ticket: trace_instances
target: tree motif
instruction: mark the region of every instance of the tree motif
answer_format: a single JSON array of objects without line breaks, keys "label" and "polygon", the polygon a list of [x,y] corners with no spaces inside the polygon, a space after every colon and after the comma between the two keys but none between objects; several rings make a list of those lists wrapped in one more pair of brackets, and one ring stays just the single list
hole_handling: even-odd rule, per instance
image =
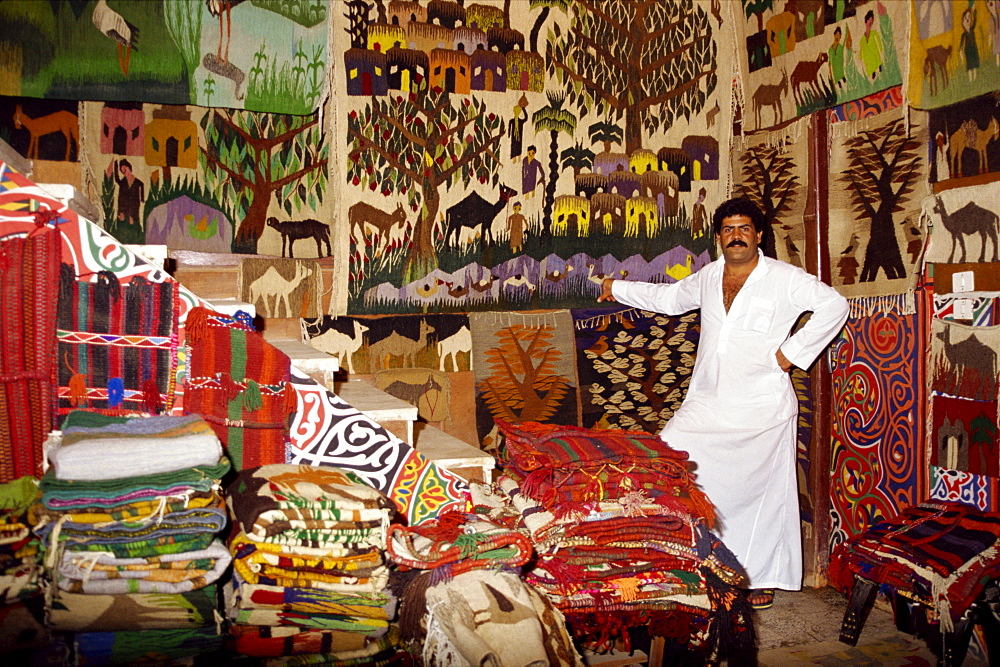
[{"label": "tree motif", "polygon": [[571,380],[556,373],[556,365],[563,354],[550,343],[555,329],[548,325],[532,327],[521,325],[513,325],[497,331],[498,344],[486,351],[487,363],[493,371],[489,376],[478,383],[477,388],[493,416],[512,423],[528,421],[543,421],[557,411],[571,384]]},{"label": "tree motif", "polygon": [[553,26],[547,57],[547,69],[559,82],[568,84],[570,102],[580,106],[582,117],[594,106],[599,113],[625,119],[625,151],[631,153],[642,146],[642,129],[652,132],[671,126],[680,117],[690,118],[700,112],[717,85],[715,44],[707,12],[690,0],[665,2],[658,0],[577,0],[572,7],[571,27],[565,32],[557,25]]},{"label": "tree motif", "polygon": [[540,109],[533,114],[532,119],[536,132],[548,131],[550,135],[550,149],[548,171],[548,176],[545,186],[545,197],[543,205],[542,232],[542,237],[548,240],[551,236],[551,215],[554,203],[559,167],[559,134],[564,133],[572,137],[576,127],[577,119],[572,113],[562,108],[565,96],[557,91],[550,91],[546,94],[550,104]]},{"label": "tree motif", "polygon": [[766,229],[763,245],[769,256],[775,257],[774,233],[772,227],[780,222],[782,214],[790,212],[799,191],[800,184],[798,176],[795,172],[797,166],[790,153],[779,147],[767,145],[752,146],[741,156],[743,180],[741,186],[742,194],[755,203],[764,213],[765,218],[771,223]]}]

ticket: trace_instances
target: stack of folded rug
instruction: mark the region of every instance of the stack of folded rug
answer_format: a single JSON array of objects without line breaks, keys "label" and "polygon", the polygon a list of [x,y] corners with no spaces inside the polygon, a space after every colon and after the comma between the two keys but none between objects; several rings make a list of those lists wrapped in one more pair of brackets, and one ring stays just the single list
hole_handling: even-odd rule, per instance
[{"label": "stack of folded rug", "polygon": [[64,420],[61,442],[48,453],[51,466],[40,482],[41,498],[31,507],[31,519],[46,551],[46,565],[52,579],[47,598],[47,623],[52,629],[74,632],[77,650],[83,661],[95,664],[136,660],[149,655],[181,658],[222,648],[215,621],[216,582],[226,570],[232,558],[219,537],[228,519],[220,492],[221,480],[231,465],[222,455],[221,443],[208,424],[198,416],[134,418],[115,417],[75,410]]},{"label": "stack of folded rug", "polygon": [[395,654],[397,641],[390,627],[396,611],[396,599],[387,588],[389,573],[384,556],[386,535],[394,505],[385,495],[368,485],[355,474],[335,468],[300,465],[273,464],[242,470],[228,489],[228,503],[238,532],[229,542],[234,561],[233,579],[224,587],[226,616],[230,621],[230,648],[239,654],[260,657],[300,656],[317,653],[338,664],[374,664]]},{"label": "stack of folded rug", "polygon": [[505,436],[503,473],[495,486],[472,485],[473,507],[498,521],[518,526],[532,539],[537,557],[525,575],[527,582],[545,593],[565,615],[572,634],[589,649],[604,650],[620,639],[627,647],[631,629],[639,627],[680,647],[707,655],[733,656],[753,651],[754,636],[749,606],[737,588],[745,576],[735,557],[708,529],[715,516],[709,501],[696,486],[686,464],[687,454],[672,449],[658,437],[643,432],[598,430],[526,422],[516,426],[499,422],[500,432]]}]

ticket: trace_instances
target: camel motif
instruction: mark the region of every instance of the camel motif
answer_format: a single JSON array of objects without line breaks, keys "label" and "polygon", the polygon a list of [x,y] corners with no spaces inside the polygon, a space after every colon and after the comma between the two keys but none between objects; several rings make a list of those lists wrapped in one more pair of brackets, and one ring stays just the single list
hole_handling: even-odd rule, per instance
[{"label": "camel motif", "polygon": [[447,362],[450,357],[453,369],[455,372],[459,371],[458,362],[458,353],[465,352],[471,356],[472,347],[471,334],[469,327],[464,324],[455,334],[437,342],[437,350],[439,361],[439,370],[446,371]]},{"label": "camel motif", "polygon": [[342,367],[346,365],[348,372],[354,374],[353,356],[364,343],[364,333],[368,331],[369,327],[363,325],[356,319],[353,323],[353,333],[350,335],[342,333],[335,328],[330,328],[318,335],[310,338],[305,330],[304,320],[302,320],[303,332],[303,337],[311,345],[320,350],[337,357]]},{"label": "camel motif", "polygon": [[988,169],[987,148],[988,144],[1000,137],[1000,124],[994,116],[985,129],[980,129],[976,121],[969,119],[962,123],[961,127],[952,134],[949,143],[949,158],[952,165],[952,177],[961,177],[962,161],[963,152],[967,149],[971,149],[977,152],[979,159],[978,173],[985,173]]},{"label": "camel motif", "polygon": [[369,345],[369,356],[376,370],[388,368],[389,359],[393,356],[401,357],[401,367],[413,367],[415,355],[427,347],[427,336],[436,330],[423,318],[420,322],[419,335],[416,340],[399,334],[394,331],[384,338]]},{"label": "camel motif", "polygon": [[[270,317],[281,317],[281,312],[278,307],[279,303],[284,305],[285,317],[295,317],[299,315],[293,311],[289,302],[289,297],[299,285],[304,280],[312,274],[312,270],[301,263],[297,263],[293,279],[287,279],[273,266],[269,267],[264,273],[249,285],[249,301],[256,305],[263,304],[262,310],[268,313]],[[269,301],[274,304],[269,308]]]},{"label": "camel motif", "polygon": [[981,239],[981,252],[979,262],[985,262],[987,243],[987,237],[993,242],[993,261],[998,261],[998,227],[1000,227],[1000,217],[994,212],[979,206],[972,201],[953,213],[948,213],[940,196],[935,196],[932,210],[941,217],[942,224],[952,237],[952,249],[948,261],[953,263],[957,244],[961,251],[960,263],[964,263],[966,259],[965,235],[979,234]]}]

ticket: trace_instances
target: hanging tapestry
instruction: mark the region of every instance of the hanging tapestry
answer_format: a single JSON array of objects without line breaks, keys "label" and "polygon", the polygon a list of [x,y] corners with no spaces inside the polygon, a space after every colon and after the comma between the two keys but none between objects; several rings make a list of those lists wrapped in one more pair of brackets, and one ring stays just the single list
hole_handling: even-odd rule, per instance
[{"label": "hanging tapestry", "polygon": [[525,421],[571,425],[579,424],[576,364],[573,318],[569,311],[552,311],[538,314],[506,312],[473,313],[469,315],[473,344],[473,369],[476,381],[477,436],[481,443],[486,439],[496,443],[494,418],[516,425]]},{"label": "hanging tapestry", "polygon": [[767,255],[804,269],[805,227],[803,221],[809,190],[808,166],[810,161],[808,135],[809,119],[801,119],[780,130],[736,137],[733,158],[734,195],[747,197],[761,208],[769,224],[762,239],[762,251]]},{"label": "hanging tapestry", "polygon": [[1000,6],[993,2],[973,2],[969,0],[917,0],[906,5],[912,5],[912,17],[909,40],[909,71],[907,96],[912,107],[924,109],[936,108],[974,97],[1000,88]]},{"label": "hanging tapestry", "polygon": [[697,312],[671,317],[635,308],[590,308],[571,311],[574,322],[577,370],[579,378],[582,425],[587,428],[615,428],[625,430],[642,430],[657,435],[683,401],[690,381],[699,335]]},{"label": "hanging tapestry", "polygon": [[784,3],[762,2],[724,3],[732,6],[741,48],[737,48],[743,91],[743,130],[748,131],[779,126],[791,119],[900,85],[902,80],[900,61],[906,56],[897,54],[896,44],[903,44],[908,24],[910,3],[893,1],[872,3],[805,1]]},{"label": "hanging tapestry", "polygon": [[852,305],[852,313],[842,333],[834,340],[830,353],[832,380],[831,405],[834,405],[831,450],[833,477],[831,481],[831,544],[836,544],[862,532],[878,521],[896,515],[902,508],[918,503],[918,483],[923,457],[916,443],[922,443],[923,381],[921,377],[920,308],[915,314],[903,315],[897,310],[862,315]]},{"label": "hanging tapestry", "polygon": [[[451,414],[450,399],[452,392],[448,373],[424,368],[404,368],[377,372],[375,379],[375,387],[418,408],[419,418],[424,421],[437,422],[449,419]],[[474,402],[469,402],[466,408],[474,410]]]},{"label": "hanging tapestry", "polygon": [[828,122],[832,125],[838,123],[876,116],[888,110],[904,106],[905,102],[901,87],[897,86],[886,90],[871,94],[861,98],[832,107],[827,113]]},{"label": "hanging tapestry", "polygon": [[69,264],[63,264],[59,296],[58,330],[58,410],[60,415],[79,409],[119,415],[134,413],[156,414],[173,410],[177,364],[177,282],[153,283],[141,276],[133,276],[128,283],[122,284],[116,275],[107,271],[99,273],[93,282],[80,282]]},{"label": "hanging tapestry", "polygon": [[468,487],[465,481],[435,464],[338,397],[293,368],[291,381],[296,390],[297,402],[295,409],[298,416],[290,432],[291,444],[288,450],[286,463],[333,466],[356,473],[369,484],[392,499],[411,527],[451,510],[466,511]]},{"label": "hanging tapestry", "polygon": [[959,321],[979,327],[1000,325],[1000,295],[995,294],[958,294],[934,295],[934,318],[949,321]]},{"label": "hanging tapestry", "polygon": [[267,318],[300,318],[317,316],[322,295],[322,275],[319,264],[313,260],[248,258],[240,260],[238,283],[239,299],[254,306],[258,315]]},{"label": "hanging tapestry", "polygon": [[924,200],[923,211],[931,230],[930,239],[926,253],[926,262],[997,262],[1000,258],[998,244],[1000,233],[1000,205],[996,204],[996,185],[979,185],[943,191]]},{"label": "hanging tapestry", "polygon": [[235,470],[273,463],[284,463],[289,420],[296,401],[295,393],[288,384],[290,377],[290,363],[288,357],[266,341],[249,325],[200,307],[192,309],[186,320],[186,336],[189,347],[189,373],[184,386],[186,411],[201,415],[211,425],[222,442]]},{"label": "hanging tapestry", "polygon": [[930,499],[964,503],[985,511],[1000,511],[1000,482],[997,478],[941,468],[936,466],[930,466]]},{"label": "hanging tapestry", "polygon": [[998,379],[997,350],[1000,350],[1000,327],[974,327],[952,322],[932,320],[931,325],[930,355],[928,368],[929,389],[937,393],[996,403],[1000,392],[1000,383]]},{"label": "hanging tapestry", "polygon": [[79,138],[78,103],[74,101],[56,100],[44,100],[16,97],[0,97],[0,133],[11,147],[21,155],[30,160],[64,161],[79,162]]},{"label": "hanging tapestry", "polygon": [[43,98],[124,101],[140,99],[160,103],[242,108],[302,115],[317,110],[326,89],[328,8],[325,2],[262,2],[181,0],[151,3],[139,0],[82,0],[56,3],[30,2],[2,3],[0,20],[5,26],[0,46],[5,55],[0,72],[0,93]]},{"label": "hanging tapestry", "polygon": [[319,114],[296,116],[243,111],[231,109],[175,106],[124,102],[82,102],[81,107],[81,130],[85,190],[94,194],[106,230],[123,243],[168,245],[170,249],[220,253],[242,253],[305,258],[333,256],[330,221],[330,201],[324,204],[327,186],[328,143],[321,128]]},{"label": "hanging tapestry", "polygon": [[[1000,179],[1000,111],[997,107],[995,92],[929,111],[929,153],[933,155],[930,174],[936,192],[955,187],[973,186]],[[1000,87],[1000,80],[993,86]]]},{"label": "hanging tapestry", "polygon": [[474,3],[426,2],[350,3],[346,11],[334,13],[334,49],[344,57],[332,86],[350,102],[337,108],[337,127],[346,159],[338,162],[336,180],[345,184],[339,235],[348,240],[346,312],[359,314],[588,307],[599,293],[597,272],[628,271],[623,262],[636,260],[663,268],[667,250],[697,256],[713,251],[712,235],[698,234],[713,207],[727,198],[728,161],[717,137],[731,125],[733,59],[719,56],[736,35],[727,4],[704,0],[665,3],[660,0],[572,0],[538,3],[486,0]]},{"label": "hanging tapestry", "polygon": [[[56,356],[56,329],[59,264],[62,252],[60,232],[43,224],[25,236],[5,237],[0,234],[0,373],[0,484],[25,476],[39,477],[42,472],[43,444],[49,432],[55,427],[53,405]],[[47,216],[40,212],[38,219],[44,223]],[[0,232],[7,230],[0,223]]]},{"label": "hanging tapestry", "polygon": [[931,398],[932,417],[931,448],[930,461],[932,465],[953,470],[1000,478],[1000,438],[998,438],[997,407],[995,402],[980,401],[933,394]]},{"label": "hanging tapestry", "polygon": [[800,517],[803,522],[813,524],[816,520],[812,500],[814,496],[810,483],[810,470],[812,454],[811,446],[815,420],[814,411],[813,385],[808,371],[793,366],[789,372],[798,403],[796,458],[797,484],[799,489]]},{"label": "hanging tapestry", "polygon": [[847,297],[877,297],[911,292],[915,286],[925,233],[919,206],[927,191],[925,145],[926,128],[918,113],[904,116],[904,108],[891,110],[874,117],[834,125],[829,171],[829,256],[832,286]]}]

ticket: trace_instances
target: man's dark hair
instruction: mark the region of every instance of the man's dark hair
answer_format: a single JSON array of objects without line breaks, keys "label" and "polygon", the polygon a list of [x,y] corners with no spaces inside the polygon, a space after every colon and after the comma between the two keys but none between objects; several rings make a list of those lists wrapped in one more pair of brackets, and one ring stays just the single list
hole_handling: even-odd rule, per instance
[{"label": "man's dark hair", "polygon": [[767,224],[764,215],[757,205],[745,197],[741,197],[728,200],[721,204],[715,211],[713,217],[713,231],[717,236],[721,231],[723,219],[733,216],[746,216],[751,220],[757,232],[766,231]]}]

